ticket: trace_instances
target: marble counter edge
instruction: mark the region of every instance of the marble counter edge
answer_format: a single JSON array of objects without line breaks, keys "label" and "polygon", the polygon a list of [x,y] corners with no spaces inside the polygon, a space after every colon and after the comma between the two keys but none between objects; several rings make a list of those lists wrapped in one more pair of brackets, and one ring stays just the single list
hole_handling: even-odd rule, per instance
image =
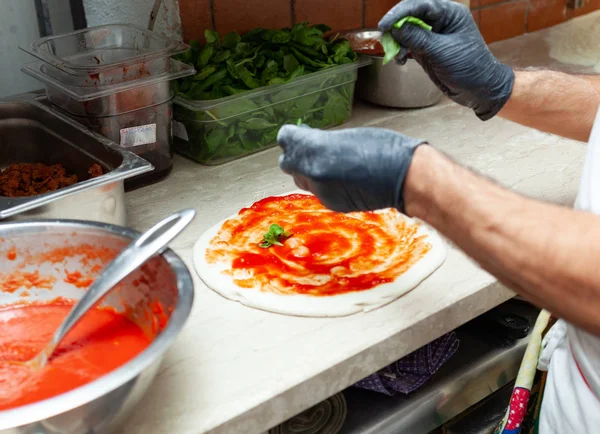
[{"label": "marble counter edge", "polygon": [[[515,294],[496,280],[458,302],[448,306],[383,340],[378,342],[358,353],[308,379],[293,386],[269,401],[265,401],[225,422],[215,426],[210,430],[210,434],[246,434],[250,432],[262,433],[269,430],[264,427],[274,427],[301,412],[345,389],[360,380],[426,344],[497,306],[515,296]],[[410,345],[399,355],[393,351],[396,343],[410,336]],[[380,359],[384,362],[373,363],[368,360],[373,351],[387,353]],[[444,322],[444,329],[432,327],[435,322]],[[415,330],[419,330],[419,339],[414,338]],[[311,399],[297,399],[307,395],[311,395]],[[464,306],[477,307],[474,309],[465,309]],[[315,387],[318,383],[321,387],[326,384],[326,388]]]}]

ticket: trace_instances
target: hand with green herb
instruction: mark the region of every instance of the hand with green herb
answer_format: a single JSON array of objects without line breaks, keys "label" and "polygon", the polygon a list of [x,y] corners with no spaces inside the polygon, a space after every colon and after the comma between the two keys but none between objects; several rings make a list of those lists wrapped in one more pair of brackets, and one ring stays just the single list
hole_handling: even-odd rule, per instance
[{"label": "hand with green herb", "polygon": [[403,186],[415,149],[424,141],[411,138],[390,130],[371,128],[358,128],[328,132],[303,126],[286,125],[281,128],[278,135],[278,142],[284,151],[279,162],[282,171],[292,175],[297,186],[316,195],[325,206],[335,211],[342,212],[373,210],[392,207],[404,211]]},{"label": "hand with green herb", "polygon": [[[384,32],[389,32],[403,48],[399,56],[402,61],[409,52],[424,69],[435,84],[450,98],[459,104],[473,109],[480,119],[485,120],[492,118],[500,111],[510,97],[514,82],[514,73],[510,67],[499,62],[489,50],[476,25],[468,8],[451,0],[403,0],[386,14],[379,23],[379,28]],[[432,27],[430,31],[418,25],[407,23],[395,29],[396,24],[407,17],[414,17]]]}]

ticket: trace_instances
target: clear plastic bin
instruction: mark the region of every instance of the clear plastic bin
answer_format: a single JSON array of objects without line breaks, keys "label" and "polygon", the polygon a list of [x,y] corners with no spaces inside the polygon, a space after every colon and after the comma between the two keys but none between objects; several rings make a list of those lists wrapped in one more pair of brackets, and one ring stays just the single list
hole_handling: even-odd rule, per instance
[{"label": "clear plastic bin", "polygon": [[[24,64],[21,69],[26,74],[44,83],[51,99],[56,103],[69,111],[85,115],[92,113],[96,115],[104,115],[111,114],[111,108],[115,104],[114,95],[138,88],[166,83],[195,73],[194,67],[169,58],[169,69],[157,74],[150,74],[130,80],[119,80],[115,83],[110,81],[104,82],[100,79],[90,79],[87,74],[75,75],[68,74],[44,62],[38,61]],[[59,99],[71,99],[72,102],[59,103]],[[144,101],[140,101],[138,105],[144,105]],[[125,72],[121,68],[121,76]]]},{"label": "clear plastic bin", "polygon": [[155,75],[166,71],[170,68],[169,60],[170,56],[186,51],[190,47],[177,40],[166,38],[159,34],[133,25],[114,24],[83,29],[70,33],[42,38],[21,49],[63,72],[74,75],[73,80],[97,76],[105,84],[127,81],[147,75]]},{"label": "clear plastic bin", "polygon": [[154,167],[154,171],[125,180],[127,189],[136,188],[163,179],[172,169],[172,118],[174,91],[174,80],[195,73],[194,67],[169,59],[170,67],[167,71],[133,80],[101,85],[92,83],[78,84],[77,80],[70,80],[73,76],[43,62],[34,62],[23,66],[21,70],[46,84],[46,96],[56,109],[150,162]]},{"label": "clear plastic bin", "polygon": [[[172,144],[173,140],[172,131],[173,91],[167,100],[162,101],[162,91],[155,97],[155,103],[131,111],[119,112],[104,116],[81,116],[64,110],[54,103],[53,109],[70,117],[89,129],[98,133],[128,150],[143,158],[155,167],[152,171],[125,180],[125,188],[129,190],[149,184],[164,178],[169,174],[172,168]],[[142,99],[152,96],[152,90],[157,87],[154,85],[149,87],[136,89],[123,93],[124,99],[135,100],[136,94]],[[169,83],[164,84],[169,88]]]},{"label": "clear plastic bin", "polygon": [[175,100],[173,129],[175,151],[200,163],[208,165],[218,165],[271,147],[275,144],[278,131],[283,124],[296,124],[300,118],[304,124],[317,128],[327,128],[341,124],[351,116],[354,91],[358,68],[371,62],[366,59],[362,59],[354,63],[337,66],[300,77],[286,84],[268,86],[220,99],[207,101],[185,99],[178,95]]}]

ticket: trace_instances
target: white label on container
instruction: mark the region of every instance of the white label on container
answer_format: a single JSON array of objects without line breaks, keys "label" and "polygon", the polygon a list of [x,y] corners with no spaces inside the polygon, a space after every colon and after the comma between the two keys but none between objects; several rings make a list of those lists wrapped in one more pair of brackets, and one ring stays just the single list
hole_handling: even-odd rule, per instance
[{"label": "white label on container", "polygon": [[156,141],[156,124],[148,124],[146,125],[120,129],[120,145],[126,147],[133,147],[157,142]]},{"label": "white label on container", "polygon": [[184,124],[173,120],[172,123],[172,127],[173,135],[185,141],[189,141],[189,137],[186,129]]}]

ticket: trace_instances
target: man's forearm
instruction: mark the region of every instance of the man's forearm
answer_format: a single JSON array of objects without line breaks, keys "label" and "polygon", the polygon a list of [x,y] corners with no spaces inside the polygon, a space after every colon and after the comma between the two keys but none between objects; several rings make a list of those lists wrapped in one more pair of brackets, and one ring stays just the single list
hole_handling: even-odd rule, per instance
[{"label": "man's forearm", "polygon": [[596,113],[600,104],[600,76],[579,76],[550,71],[515,71],[515,81],[511,96],[499,115],[515,122],[544,131],[583,141],[588,139]]},{"label": "man's forearm", "polygon": [[600,336],[600,272],[597,267],[600,261],[600,219],[594,215],[531,200],[504,189],[456,164],[429,146],[420,146],[416,151],[405,182],[404,193],[407,213],[423,220],[441,232],[502,282],[539,306],[546,308],[555,314]]}]

